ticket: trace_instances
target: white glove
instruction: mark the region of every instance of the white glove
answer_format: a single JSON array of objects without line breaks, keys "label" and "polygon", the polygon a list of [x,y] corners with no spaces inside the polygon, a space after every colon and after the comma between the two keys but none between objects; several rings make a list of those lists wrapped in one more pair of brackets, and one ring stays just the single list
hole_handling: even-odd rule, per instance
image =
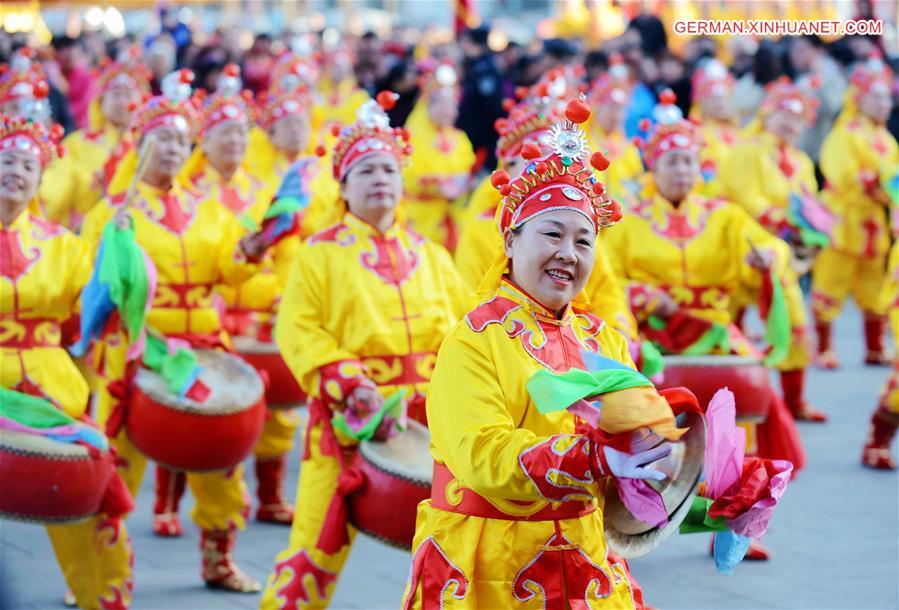
[{"label": "white glove", "polygon": [[671,443],[665,442],[652,449],[631,454],[617,450],[608,446],[602,447],[604,459],[603,464],[612,476],[619,478],[625,478],[661,481],[668,477],[665,473],[645,466],[669,455],[671,451]]}]

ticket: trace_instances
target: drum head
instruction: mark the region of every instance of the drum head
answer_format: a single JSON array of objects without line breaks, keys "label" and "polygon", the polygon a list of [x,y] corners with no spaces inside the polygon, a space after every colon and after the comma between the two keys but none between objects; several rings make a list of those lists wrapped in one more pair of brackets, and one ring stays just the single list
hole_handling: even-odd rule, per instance
[{"label": "drum head", "polygon": [[247,336],[233,336],[232,341],[236,352],[240,354],[248,354],[273,355],[280,354],[280,350],[275,342],[262,342],[253,337]]},{"label": "drum head", "polygon": [[9,430],[11,431],[3,431],[0,435],[0,450],[11,453],[40,456],[50,459],[68,460],[89,459],[90,455],[87,449],[83,445],[56,441],[40,435]]},{"label": "drum head", "polygon": [[235,355],[217,351],[200,349],[195,351],[200,372],[199,379],[210,391],[210,395],[202,402],[196,402],[186,397],[179,397],[170,392],[164,379],[154,371],[141,367],[136,376],[135,382],[142,392],[154,401],[172,409],[202,415],[220,416],[248,410],[262,399],[264,391],[262,379],[253,367]]},{"label": "drum head", "polygon": [[429,452],[430,434],[426,427],[413,420],[409,420],[407,429],[386,442],[368,441],[360,443],[360,452],[363,458],[377,468],[398,477],[427,486],[431,485],[433,469],[433,460]]},{"label": "drum head", "polygon": [[604,514],[604,526],[606,539],[610,550],[626,559],[644,555],[661,545],[666,539],[676,532],[689,511],[703,470],[705,443],[705,425],[702,416],[694,413],[684,413],[677,417],[678,427],[689,427],[688,431],[673,447],[669,456],[655,463],[653,467],[667,474],[668,478],[661,482],[649,481],[650,485],[659,492],[662,497],[669,519],[668,524],[661,527],[653,527],[635,518],[626,508],[619,497],[614,485],[607,486]]}]

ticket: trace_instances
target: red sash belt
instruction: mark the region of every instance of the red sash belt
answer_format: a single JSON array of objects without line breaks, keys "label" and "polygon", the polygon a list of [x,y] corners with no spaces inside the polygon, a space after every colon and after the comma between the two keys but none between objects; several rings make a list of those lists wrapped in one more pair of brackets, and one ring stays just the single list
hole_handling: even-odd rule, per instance
[{"label": "red sash belt", "polygon": [[429,381],[436,359],[436,354],[432,352],[416,352],[411,354],[370,356],[360,359],[369,372],[369,376],[378,386],[389,385],[399,385],[425,383]]},{"label": "red sash belt", "polygon": [[[558,508],[553,508],[551,504],[530,516],[523,516],[511,515],[503,512],[474,491],[468,488],[460,487],[455,495],[461,496],[461,502],[456,506],[449,504],[446,497],[446,488],[455,478],[448,468],[444,464],[435,463],[434,467],[431,494],[431,505],[444,511],[484,518],[517,521],[550,521],[574,519],[590,514],[596,510],[596,506],[592,503],[573,501],[561,503]],[[530,503],[524,502],[508,501],[525,507]]]},{"label": "red sash belt", "polygon": [[15,349],[28,349],[42,347],[59,347],[61,343],[61,332],[59,320],[48,318],[40,318],[22,319],[9,315],[0,315],[0,346]]}]

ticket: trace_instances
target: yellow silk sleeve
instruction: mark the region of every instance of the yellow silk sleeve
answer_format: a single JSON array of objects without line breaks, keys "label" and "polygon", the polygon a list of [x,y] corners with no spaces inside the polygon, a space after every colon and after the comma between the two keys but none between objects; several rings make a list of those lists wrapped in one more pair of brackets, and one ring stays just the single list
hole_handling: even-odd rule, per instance
[{"label": "yellow silk sleeve", "polygon": [[282,298],[275,330],[275,337],[283,358],[303,389],[311,395],[316,395],[318,388],[318,370],[321,366],[341,360],[356,359],[356,355],[342,348],[333,335],[324,328],[327,306],[331,292],[328,285],[330,274],[321,248],[303,243],[299,248],[291,268]]},{"label": "yellow silk sleeve", "polygon": [[467,487],[484,496],[496,498],[537,501],[542,499],[538,490],[519,465],[519,456],[527,449],[551,437],[540,437],[530,430],[517,428],[505,404],[505,397],[497,377],[500,364],[491,355],[486,333],[475,335],[463,321],[446,339],[440,349],[430,384],[427,403],[427,414],[433,447],[454,475]]},{"label": "yellow silk sleeve", "polygon": [[296,257],[301,243],[300,238],[296,235],[291,235],[281,240],[274,248],[272,252],[274,261],[274,271],[282,287],[287,283],[293,261]]},{"label": "yellow silk sleeve", "polygon": [[853,199],[865,196],[863,184],[860,178],[862,171],[866,169],[870,171],[878,169],[878,162],[869,143],[864,141],[864,134],[859,131],[851,132],[843,127],[832,130],[825,139],[822,145],[820,157],[820,164],[821,170],[829,186],[844,197],[848,196]]},{"label": "yellow silk sleeve", "polygon": [[[221,233],[220,248],[218,254],[218,264],[220,277],[223,283],[230,286],[238,286],[258,272],[259,266],[255,263],[248,261],[240,245],[241,239],[248,233],[233,215],[220,208],[221,212],[218,219]],[[200,205],[214,205],[218,206],[217,202],[209,201]]]},{"label": "yellow silk sleeve", "polygon": [[729,200],[743,208],[753,218],[759,218],[770,207],[776,202],[769,201],[764,189],[766,178],[760,164],[761,156],[756,148],[749,143],[736,147],[725,159],[719,173],[719,179],[725,195]]}]

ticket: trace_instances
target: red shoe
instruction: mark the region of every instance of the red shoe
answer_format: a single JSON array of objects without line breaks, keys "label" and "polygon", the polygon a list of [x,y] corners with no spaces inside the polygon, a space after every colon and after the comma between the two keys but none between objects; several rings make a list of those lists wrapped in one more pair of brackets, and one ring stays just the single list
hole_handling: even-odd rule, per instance
[{"label": "red shoe", "polygon": [[885,470],[896,470],[897,466],[891,455],[890,446],[897,430],[896,416],[888,411],[881,407],[872,415],[867,441],[863,450],[862,461],[863,466],[874,469]]},{"label": "red shoe", "polygon": [[153,531],[156,536],[165,537],[178,537],[182,536],[183,532],[178,513],[162,513],[153,515]]},{"label": "red shoe", "polygon": [[892,355],[884,350],[881,351],[867,351],[864,361],[865,365],[874,366],[891,366],[893,362]]},{"label": "red shoe", "polygon": [[292,525],[294,514],[294,508],[284,497],[282,489],[282,483],[286,470],[286,456],[282,456],[273,459],[263,460],[258,459],[254,462],[258,485],[257,492],[260,504],[255,516],[258,521],[285,525]]},{"label": "red shoe", "polygon": [[769,549],[758,541],[751,541],[747,552],[744,558],[747,561],[767,561],[770,559],[771,553]]},{"label": "red shoe", "polygon": [[201,530],[202,577],[207,587],[231,592],[246,593],[258,593],[262,588],[260,583],[245,573],[234,563],[232,554],[236,541],[236,529],[226,530]]},{"label": "red shoe", "polygon": [[804,369],[789,371],[781,371],[780,376],[784,402],[792,414],[795,420],[819,423],[827,422],[826,415],[809,404],[804,398]]},{"label": "red shoe", "polygon": [[799,411],[793,415],[795,420],[813,423],[826,423],[828,420],[828,416],[824,413],[811,405],[803,401],[802,405]]},{"label": "red shoe", "polygon": [[814,358],[814,363],[817,368],[824,370],[835,370],[840,368],[836,355],[831,349],[830,350],[816,354]]},{"label": "red shoe", "polygon": [[157,465],[156,472],[154,513],[153,522],[153,530],[155,535],[163,537],[180,537],[183,533],[178,512],[180,500],[185,490],[186,482],[186,474],[182,472],[176,472],[162,466]]}]

